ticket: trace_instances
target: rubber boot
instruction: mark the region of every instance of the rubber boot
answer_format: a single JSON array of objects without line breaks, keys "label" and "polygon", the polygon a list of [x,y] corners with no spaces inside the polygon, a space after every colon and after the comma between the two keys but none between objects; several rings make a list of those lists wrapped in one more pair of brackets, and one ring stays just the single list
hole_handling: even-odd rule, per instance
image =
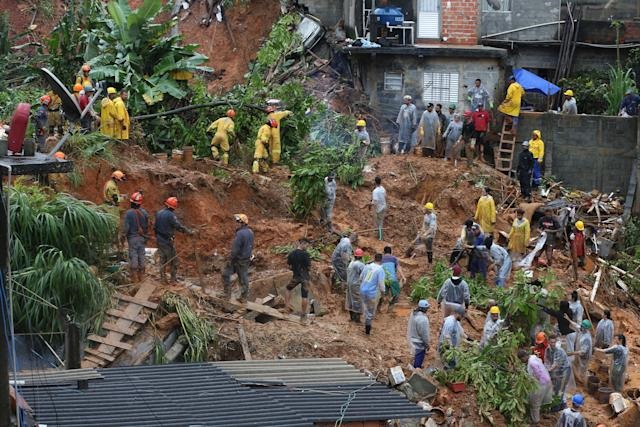
[{"label": "rubber boot", "polygon": [[212,145],[211,147],[211,151],[213,159],[215,160],[219,160],[219,153],[218,148]]},{"label": "rubber boot", "polygon": [[360,317],[360,313],[354,313],[354,322],[359,324],[360,323],[361,323]]},{"label": "rubber boot", "polygon": [[365,333],[366,335],[370,335],[371,331],[371,325],[365,325]]},{"label": "rubber boot", "polygon": [[229,156],[227,152],[224,152],[222,156],[222,162],[225,166],[228,165],[229,160]]},{"label": "rubber boot", "polygon": [[429,265],[430,264],[434,263],[433,262],[433,254],[432,252],[428,252],[427,255]]},{"label": "rubber boot", "polygon": [[257,173],[260,171],[260,167],[258,159],[254,159],[252,166],[252,173]]}]

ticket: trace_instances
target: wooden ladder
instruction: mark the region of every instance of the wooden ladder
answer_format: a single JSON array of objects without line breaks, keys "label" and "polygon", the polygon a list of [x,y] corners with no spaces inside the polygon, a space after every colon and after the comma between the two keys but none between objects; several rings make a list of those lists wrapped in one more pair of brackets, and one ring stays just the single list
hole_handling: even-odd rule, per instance
[{"label": "wooden ladder", "polygon": [[495,168],[500,171],[510,176],[511,174],[516,141],[516,135],[511,133],[512,127],[512,123],[505,120],[503,120],[502,130],[500,134],[500,144],[494,155],[495,159]]}]

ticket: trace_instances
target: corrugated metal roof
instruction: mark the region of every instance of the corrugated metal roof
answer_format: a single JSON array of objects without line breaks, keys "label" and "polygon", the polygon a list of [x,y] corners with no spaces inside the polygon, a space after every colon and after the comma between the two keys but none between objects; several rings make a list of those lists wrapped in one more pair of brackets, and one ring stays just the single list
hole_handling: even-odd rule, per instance
[{"label": "corrugated metal roof", "polygon": [[[92,368],[85,369],[65,370],[56,369],[21,371],[17,372],[17,379],[21,386],[54,385],[71,384],[80,380],[101,379],[102,377],[98,371]],[[10,379],[14,381],[14,375],[10,372]]]},{"label": "corrugated metal roof", "polygon": [[[341,407],[349,401],[344,418],[349,421],[423,417],[428,414],[396,392],[381,384],[372,382],[363,374],[339,359],[315,359],[316,366],[333,367],[346,371],[345,365],[361,377],[360,383],[351,382],[353,378],[344,378],[342,374],[336,375],[334,383],[319,383],[325,378],[312,371],[308,381],[304,381],[304,369],[309,369],[314,361],[300,360],[158,365],[98,369],[104,379],[90,380],[88,390],[79,390],[74,386],[22,387],[19,391],[34,410],[36,420],[51,427],[98,426],[102,427],[191,426],[264,426],[293,427],[312,426],[317,422],[333,422],[341,416]],[[239,372],[241,364],[251,371],[252,381],[236,380],[230,372]],[[279,380],[275,384],[256,386],[253,382],[269,381],[275,366]],[[282,378],[285,367],[290,372],[293,382]]]}]

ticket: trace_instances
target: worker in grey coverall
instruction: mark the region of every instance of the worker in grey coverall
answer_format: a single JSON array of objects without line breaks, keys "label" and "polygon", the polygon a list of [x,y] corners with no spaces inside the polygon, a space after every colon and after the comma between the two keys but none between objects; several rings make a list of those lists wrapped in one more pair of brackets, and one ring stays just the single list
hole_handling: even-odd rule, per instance
[{"label": "worker in grey coverall", "polygon": [[129,266],[131,275],[131,279],[134,283],[142,280],[145,269],[145,244],[149,237],[148,235],[149,215],[141,206],[143,198],[142,192],[138,191],[133,194],[130,199],[130,208],[126,211],[120,238],[121,242],[126,238],[128,246]]},{"label": "worker in grey coverall", "polygon": [[177,282],[177,277],[178,258],[174,243],[174,235],[176,230],[193,236],[194,232],[180,223],[175,215],[174,211],[178,206],[178,200],[174,197],[169,197],[165,202],[165,208],[157,212],[154,227],[158,248],[160,255],[160,275],[161,281],[166,283],[165,266],[170,265],[171,282]]},{"label": "worker in grey coverall", "polygon": [[396,121],[396,123],[399,127],[398,139],[399,145],[399,153],[402,154],[408,153],[411,149],[413,136],[417,126],[417,117],[416,108],[412,101],[412,97],[406,94],[403,98],[403,104],[400,108]]},{"label": "worker in grey coverall", "polygon": [[441,287],[437,296],[438,305],[442,303],[443,312],[443,316],[450,315],[451,311],[460,308],[464,311],[467,309],[470,303],[470,293],[468,284],[461,276],[461,269],[457,264],[453,268],[452,277],[446,280]]},{"label": "worker in grey coverall", "polygon": [[419,300],[418,306],[411,315],[409,322],[409,328],[408,333],[410,346],[413,350],[414,357],[413,366],[415,368],[422,368],[425,356],[430,347],[430,329],[429,320],[426,314],[427,311],[430,306],[427,300]]},{"label": "worker in grey coverall", "polygon": [[229,260],[222,274],[225,296],[231,298],[231,276],[236,273],[240,283],[241,290],[240,301],[245,301],[248,296],[249,288],[249,274],[248,272],[251,260],[254,241],[254,236],[253,232],[248,225],[248,217],[244,214],[235,214],[234,219],[239,226],[237,230],[233,241]]},{"label": "worker in grey coverall", "polygon": [[356,233],[352,233],[349,237],[343,237],[335,248],[331,259],[335,276],[335,281],[341,284],[347,284],[347,268],[353,256],[353,245],[357,243],[358,237]]},{"label": "worker in grey coverall", "polygon": [[326,225],[329,232],[333,232],[332,220],[333,216],[333,211],[335,203],[336,197],[336,192],[337,186],[334,175],[330,173],[324,180],[325,202],[321,209],[321,221]]}]

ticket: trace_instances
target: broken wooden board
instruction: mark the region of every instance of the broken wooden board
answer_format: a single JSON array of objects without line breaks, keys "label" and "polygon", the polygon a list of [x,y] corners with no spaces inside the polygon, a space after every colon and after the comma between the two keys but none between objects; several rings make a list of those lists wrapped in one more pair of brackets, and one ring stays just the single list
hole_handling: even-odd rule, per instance
[{"label": "broken wooden board", "polygon": [[265,314],[278,319],[300,324],[304,324],[299,316],[291,315],[282,313],[276,309],[263,305],[252,302],[246,302],[245,307],[249,310]]},{"label": "broken wooden board", "polygon": [[112,339],[108,337],[102,337],[94,334],[90,334],[87,338],[88,340],[108,345],[109,346],[120,348],[126,350],[130,350],[133,348],[131,344],[124,343],[120,341]]},{"label": "broken wooden board", "polygon": [[115,357],[100,352],[94,349],[89,348],[85,348],[84,352],[91,355],[105,360],[111,362],[115,361]]},{"label": "broken wooden board", "polygon": [[240,324],[238,324],[237,327],[239,338],[243,352],[243,353],[245,360],[252,360],[252,358],[249,347],[245,332],[243,326]]},{"label": "broken wooden board", "polygon": [[153,310],[157,309],[158,305],[159,304],[155,303],[140,298],[134,297],[115,292],[113,296],[119,299],[119,300],[136,304]]},{"label": "broken wooden board", "polygon": [[118,332],[124,334],[124,335],[133,336],[137,333],[137,329],[133,327],[129,327],[127,328],[117,325],[117,323],[105,322],[101,325],[101,328],[110,331]]},{"label": "broken wooden board", "polygon": [[148,318],[147,316],[143,315],[131,316],[120,310],[114,309],[107,309],[106,314],[119,318],[128,320],[137,323],[143,324],[147,322]]}]

